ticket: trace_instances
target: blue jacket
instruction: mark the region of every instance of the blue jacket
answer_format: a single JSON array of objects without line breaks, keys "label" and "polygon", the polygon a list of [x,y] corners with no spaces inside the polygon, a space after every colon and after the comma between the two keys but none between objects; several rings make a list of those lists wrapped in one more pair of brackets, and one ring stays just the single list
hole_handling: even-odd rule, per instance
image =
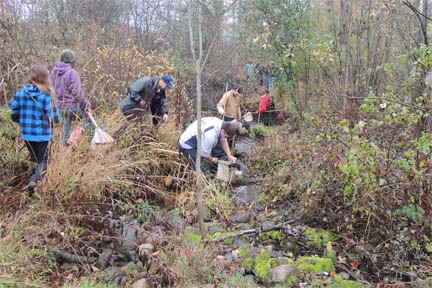
[{"label": "blue jacket", "polygon": [[17,92],[9,107],[12,112],[12,120],[20,124],[21,134],[21,138],[26,141],[41,142],[53,140],[53,129],[51,124],[53,119],[57,122],[59,121],[60,117],[55,105],[52,101],[52,95],[40,92],[34,85],[26,85],[23,89]]}]

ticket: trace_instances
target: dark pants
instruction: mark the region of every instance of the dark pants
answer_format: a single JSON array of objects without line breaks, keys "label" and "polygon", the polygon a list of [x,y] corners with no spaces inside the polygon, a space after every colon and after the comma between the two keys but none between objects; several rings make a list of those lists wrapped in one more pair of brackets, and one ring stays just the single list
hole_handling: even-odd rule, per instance
[{"label": "dark pants", "polygon": [[223,119],[223,121],[230,122],[234,120],[234,118],[232,117],[224,116]]},{"label": "dark pants", "polygon": [[39,181],[42,177],[43,172],[47,169],[48,161],[48,157],[49,151],[48,147],[49,145],[49,141],[40,142],[26,141],[25,142],[25,143],[30,153],[31,161],[36,162],[37,166],[34,170],[33,174],[30,178],[29,182],[35,182]]},{"label": "dark pants", "polygon": [[[182,148],[179,144],[179,151],[187,158],[190,165],[193,170],[197,169],[196,168],[196,164],[195,166],[197,154],[197,149],[186,149]],[[203,172],[207,172],[209,169],[209,165],[205,159],[206,158],[201,158],[201,169]]]},{"label": "dark pants", "polygon": [[[139,104],[135,105],[125,105],[121,110],[123,114],[128,120],[132,120],[143,116],[145,111],[139,107]],[[151,109],[152,115],[157,117],[152,117],[152,121],[153,125],[158,125],[161,120],[163,115],[159,115],[156,110],[156,112]]]},{"label": "dark pants", "polygon": [[139,104],[133,104],[131,105],[125,105],[125,106],[121,108],[121,110],[124,116],[129,120],[131,120],[140,117],[144,114],[144,110],[139,107]]}]

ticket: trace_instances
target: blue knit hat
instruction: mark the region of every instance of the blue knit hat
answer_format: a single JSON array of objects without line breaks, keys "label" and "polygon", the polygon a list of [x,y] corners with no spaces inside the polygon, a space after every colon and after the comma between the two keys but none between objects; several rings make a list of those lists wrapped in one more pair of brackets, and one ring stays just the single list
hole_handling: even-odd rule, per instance
[{"label": "blue knit hat", "polygon": [[167,87],[168,89],[172,89],[173,88],[172,84],[173,80],[171,76],[167,75],[162,76],[161,78],[167,85]]}]

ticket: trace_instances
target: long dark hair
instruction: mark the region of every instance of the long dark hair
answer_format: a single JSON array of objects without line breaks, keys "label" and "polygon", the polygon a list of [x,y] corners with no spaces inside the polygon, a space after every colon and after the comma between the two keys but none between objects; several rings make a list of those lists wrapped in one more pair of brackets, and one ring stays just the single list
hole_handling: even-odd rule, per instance
[{"label": "long dark hair", "polygon": [[31,66],[27,80],[27,83],[36,86],[39,91],[44,93],[51,94],[54,99],[55,95],[55,92],[50,79],[49,71],[46,66],[37,64]]}]

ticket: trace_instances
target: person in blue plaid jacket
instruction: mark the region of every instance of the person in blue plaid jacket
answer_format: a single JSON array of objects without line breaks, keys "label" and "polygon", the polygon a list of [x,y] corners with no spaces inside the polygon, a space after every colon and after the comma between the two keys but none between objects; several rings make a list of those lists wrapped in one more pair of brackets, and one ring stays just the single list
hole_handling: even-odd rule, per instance
[{"label": "person in blue plaid jacket", "polygon": [[44,65],[33,65],[30,70],[27,82],[23,89],[17,92],[9,107],[12,112],[12,120],[20,124],[21,137],[24,141],[30,153],[31,160],[37,163],[37,167],[34,171],[30,178],[28,188],[30,194],[33,194],[36,184],[41,179],[43,171],[47,170],[49,149],[48,150],[49,141],[53,140],[53,119],[56,123],[61,119],[53,101],[53,96],[55,93],[50,81],[49,71]]}]

